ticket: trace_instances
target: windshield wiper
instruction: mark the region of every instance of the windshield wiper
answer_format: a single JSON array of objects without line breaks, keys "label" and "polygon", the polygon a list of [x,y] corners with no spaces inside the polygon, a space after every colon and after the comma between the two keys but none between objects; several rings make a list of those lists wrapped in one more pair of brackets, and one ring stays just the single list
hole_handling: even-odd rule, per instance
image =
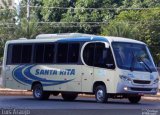
[{"label": "windshield wiper", "polygon": [[150,73],[152,73],[152,70],[151,69],[145,61],[140,57],[141,58],[139,58],[141,62],[146,66],[143,66],[147,69],[145,70],[149,70]]}]

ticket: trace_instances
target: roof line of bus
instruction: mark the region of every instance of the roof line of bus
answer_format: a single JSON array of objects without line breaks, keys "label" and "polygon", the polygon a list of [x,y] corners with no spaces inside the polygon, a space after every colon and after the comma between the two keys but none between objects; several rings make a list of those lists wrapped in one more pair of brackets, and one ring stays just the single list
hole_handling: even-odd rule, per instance
[{"label": "roof line of bus", "polygon": [[131,39],[120,37],[104,36],[85,36],[87,37],[82,36],[84,37],[79,37],[63,38],[55,38],[57,39],[52,38],[48,39],[50,38],[44,39],[23,39],[25,38],[14,40],[10,40],[6,43],[23,43],[21,42],[26,43],[31,43],[46,42],[89,42],[96,41],[109,42],[111,43],[112,41],[119,42],[130,42],[134,43],[145,44],[144,42],[139,41],[132,39]]},{"label": "roof line of bus", "polygon": [[108,42],[108,41],[105,37],[99,36],[92,36],[88,37],[89,36],[85,37],[78,37],[64,38],[57,38],[53,39],[55,38],[48,39],[50,38],[44,39],[27,39],[21,38],[23,39],[12,40],[8,41],[9,43],[20,42],[48,42],[46,41],[55,42],[74,42],[78,41],[76,42],[90,41],[101,41]]}]

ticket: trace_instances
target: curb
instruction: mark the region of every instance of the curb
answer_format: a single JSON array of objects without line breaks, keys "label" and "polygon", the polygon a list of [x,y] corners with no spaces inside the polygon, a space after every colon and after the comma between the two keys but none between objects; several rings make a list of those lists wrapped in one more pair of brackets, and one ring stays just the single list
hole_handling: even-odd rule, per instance
[{"label": "curb", "polygon": [[[22,90],[18,90],[6,89],[0,88],[0,96],[31,96],[32,95],[32,91]],[[158,95],[146,95],[142,97],[142,99],[156,101],[160,101],[160,93],[156,94]],[[79,97],[84,97],[93,98],[96,96],[92,95],[79,94]]]},{"label": "curb", "polygon": [[1,91],[0,89],[0,96],[31,96],[32,94],[32,92],[26,91]]},{"label": "curb", "polygon": [[32,95],[32,92],[31,91],[23,90],[16,90],[4,88],[0,88],[0,97],[1,95],[4,96],[27,96]]},{"label": "curb", "polygon": [[145,100],[156,101],[160,101],[160,97],[151,97],[144,96],[141,98]]}]

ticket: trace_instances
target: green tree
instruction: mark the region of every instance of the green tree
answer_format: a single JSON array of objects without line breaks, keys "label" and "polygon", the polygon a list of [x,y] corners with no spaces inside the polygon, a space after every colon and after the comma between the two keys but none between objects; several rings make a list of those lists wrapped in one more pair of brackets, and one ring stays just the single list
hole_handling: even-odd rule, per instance
[{"label": "green tree", "polygon": [[[30,14],[35,16],[33,17],[37,19],[39,20],[37,21],[42,21],[42,14],[41,16],[42,7],[40,6],[43,6],[43,2],[42,1],[44,0],[30,0],[30,6],[35,6],[35,9],[34,7],[30,7]],[[21,12],[20,10],[21,14],[20,12],[20,17],[18,18],[22,18],[26,17],[27,11],[27,0],[22,0],[20,4]]]},{"label": "green tree", "polygon": [[[61,20],[62,16],[62,14],[67,12],[67,9],[62,9],[60,8],[67,7],[69,6],[69,2],[66,0],[43,0],[43,7],[41,13],[42,17],[43,15],[43,20],[47,22],[51,22],[49,21],[55,22],[59,22]],[[50,7],[58,7],[56,8],[48,8]]]},{"label": "green tree", "polygon": [[25,18],[21,19],[21,20],[20,24],[16,26],[14,34],[15,38],[30,38],[28,39],[32,38],[35,38],[36,35],[39,34],[39,27],[36,19],[32,18],[28,24],[28,22],[26,18]]},{"label": "green tree", "polygon": [[137,28],[129,24],[129,22],[120,21],[114,20],[115,21],[111,21],[111,23],[107,26],[102,27],[102,35],[114,36],[123,37],[131,38],[135,39],[139,36],[137,34],[138,30]]},{"label": "green tree", "polygon": [[[135,10],[127,11],[122,11],[115,19],[110,22],[108,26],[103,28],[102,33],[109,34],[117,36],[129,37],[132,38],[145,42],[149,47],[151,51],[153,56],[156,63],[160,60],[160,33],[159,35],[160,27],[160,20],[159,22],[160,16],[160,10],[156,9],[149,9],[147,10],[143,10],[133,11]],[[117,31],[122,34],[117,34],[116,35]],[[120,25],[116,23],[121,23]],[[131,33],[130,34],[126,34],[127,31],[127,33]],[[126,32],[124,32],[125,30]],[[129,29],[126,29],[127,28]]]},{"label": "green tree", "polygon": [[160,0],[122,0],[122,5],[119,7],[124,8],[152,8],[159,7],[160,5]]},{"label": "green tree", "polygon": [[3,0],[2,1],[4,5],[3,9],[0,10],[0,62],[2,58],[1,58],[3,55],[3,51],[5,42],[9,39],[12,39],[13,38],[12,34],[13,36],[15,25],[16,27],[15,22],[16,10],[14,9],[9,9],[9,5],[7,1]]},{"label": "green tree", "polygon": [[18,25],[16,26],[16,30],[14,34],[15,37],[18,38],[23,37],[31,39],[29,38],[35,38],[36,35],[40,33],[38,32],[41,32],[41,28],[42,28],[40,24],[37,22],[41,21],[42,17],[40,13],[42,8],[41,7],[35,8],[31,6],[41,6],[42,4],[42,0],[30,0],[30,17],[31,18],[27,19],[27,0],[23,0],[20,5],[20,15],[18,17],[20,21]]},{"label": "green tree", "polygon": [[[68,23],[67,26],[73,25],[77,27],[69,28],[68,29],[68,30],[73,31],[85,33],[98,34],[100,34],[101,25],[103,25],[107,23],[108,21],[109,20],[113,18],[115,11],[111,9],[107,9],[110,8],[114,8],[116,6],[113,0],[81,0],[77,0],[72,8],[71,6],[70,9],[66,12],[68,13],[63,14],[62,22],[63,21],[67,22],[71,22],[73,23]],[[74,22],[78,22],[79,23],[74,23]],[[74,8],[76,9],[73,9]]]}]

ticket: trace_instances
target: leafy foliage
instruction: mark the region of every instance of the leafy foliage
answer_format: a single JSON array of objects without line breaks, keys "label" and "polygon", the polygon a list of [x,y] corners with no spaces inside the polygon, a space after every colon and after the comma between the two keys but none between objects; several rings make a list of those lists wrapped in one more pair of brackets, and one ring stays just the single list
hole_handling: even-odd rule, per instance
[{"label": "leafy foliage", "polygon": [[153,54],[153,57],[157,63],[160,58],[160,37],[160,32],[159,34],[160,28],[160,20],[159,22],[160,16],[160,11],[157,9],[151,10],[147,9],[149,10],[130,11],[123,11],[113,20],[110,23],[107,27],[104,27],[102,33],[104,34],[116,36],[120,36],[132,38],[145,42],[150,48]]},{"label": "leafy foliage", "polygon": [[0,61],[3,59],[1,58],[3,54],[4,45],[7,40],[12,39],[13,36],[12,35],[14,32],[15,23],[14,25],[15,21],[14,15],[15,16],[16,14],[16,10],[14,9],[10,10],[12,9],[9,9],[9,5],[7,1],[6,0],[2,0],[2,1],[4,5],[3,10],[0,10]]},{"label": "leafy foliage", "polygon": [[[2,26],[0,28],[0,41],[1,39],[0,46],[1,49],[0,54],[1,58],[2,54],[5,41],[9,39],[16,39],[20,37],[24,37],[33,38],[38,34],[43,33],[57,33],[76,32],[96,34],[126,37],[143,41],[149,46],[153,56],[157,63],[160,58],[160,32],[159,34],[160,28],[160,0],[30,0],[30,5],[32,6],[30,9],[30,19],[28,23],[26,16],[27,10],[26,9],[27,0],[22,0],[21,5],[20,15],[17,15],[16,10],[9,10],[7,3],[5,3],[5,10],[0,11],[0,22]],[[15,20],[15,17],[20,20]]]}]

